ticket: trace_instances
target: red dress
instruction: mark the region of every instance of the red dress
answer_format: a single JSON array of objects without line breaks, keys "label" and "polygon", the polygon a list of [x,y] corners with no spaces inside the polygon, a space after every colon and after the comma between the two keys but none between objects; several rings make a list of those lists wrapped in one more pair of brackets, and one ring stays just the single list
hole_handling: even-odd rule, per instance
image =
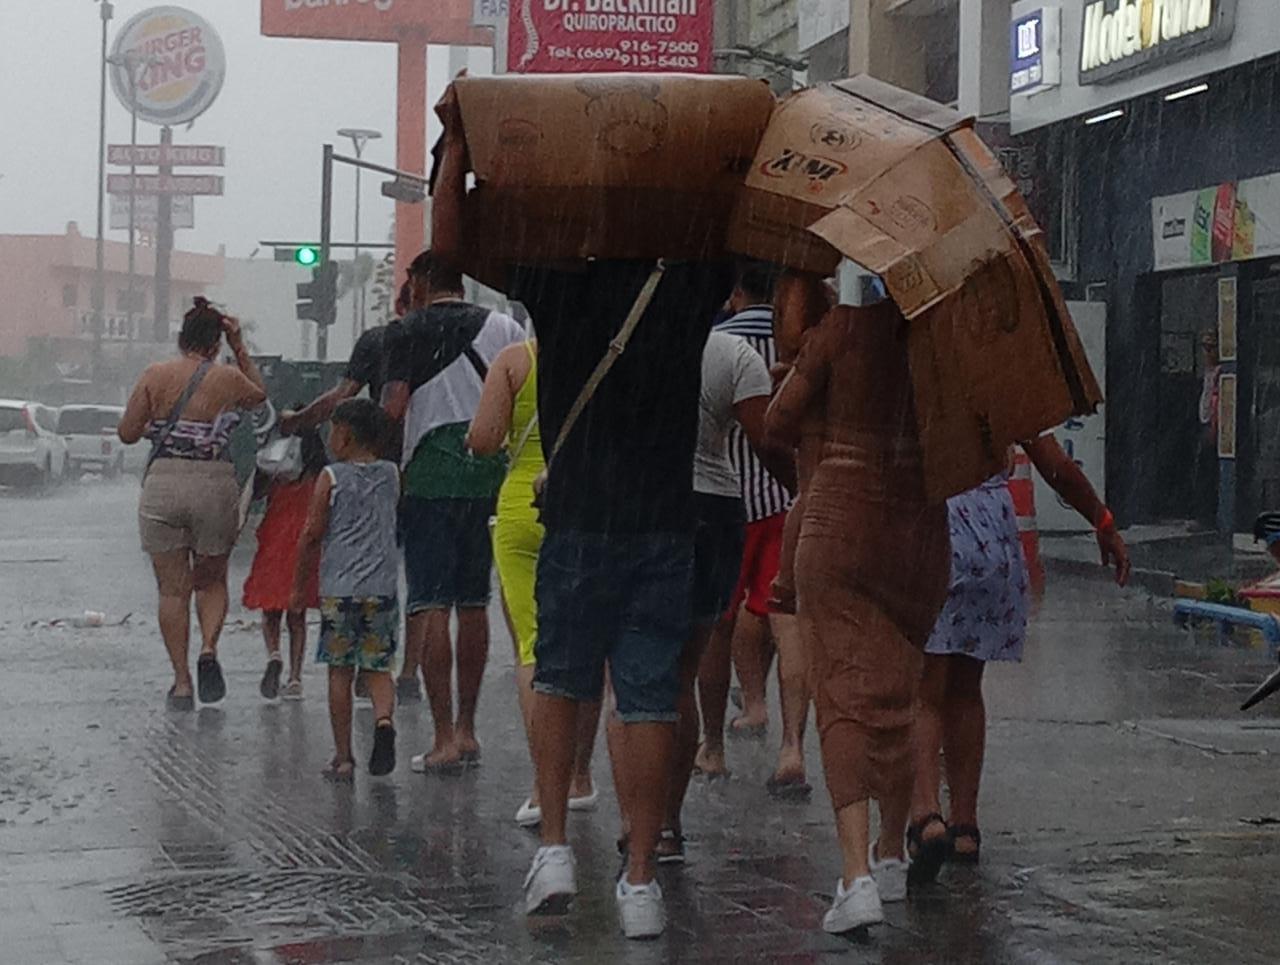
[{"label": "red dress", "polygon": [[[243,590],[243,606],[248,609],[271,611],[287,611],[298,557],[299,540],[306,521],[317,477],[308,477],[295,482],[273,481],[269,489],[267,510],[257,530],[257,548],[254,560]],[[318,563],[308,578],[306,601],[307,608],[319,608]]]}]

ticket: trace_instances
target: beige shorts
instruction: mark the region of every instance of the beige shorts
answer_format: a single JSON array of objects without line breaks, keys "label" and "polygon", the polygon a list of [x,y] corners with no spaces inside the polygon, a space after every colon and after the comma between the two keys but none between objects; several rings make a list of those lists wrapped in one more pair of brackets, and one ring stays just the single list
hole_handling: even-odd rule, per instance
[{"label": "beige shorts", "polygon": [[142,549],[149,554],[166,553],[185,549],[201,556],[222,556],[230,553],[238,537],[240,489],[231,462],[170,459],[156,459],[143,484],[139,508],[139,523]]}]

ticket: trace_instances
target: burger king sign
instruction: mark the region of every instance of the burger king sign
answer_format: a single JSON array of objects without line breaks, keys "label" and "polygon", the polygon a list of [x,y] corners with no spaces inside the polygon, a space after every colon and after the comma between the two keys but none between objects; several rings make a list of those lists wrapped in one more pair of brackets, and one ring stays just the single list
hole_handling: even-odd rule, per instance
[{"label": "burger king sign", "polygon": [[224,49],[216,31],[199,15],[178,6],[159,6],[143,11],[129,20],[117,34],[112,61],[112,84],[117,96],[127,109],[134,109],[130,72],[136,81],[137,112],[139,119],[165,126],[188,123],[202,114],[216,99],[225,78],[226,64]]}]

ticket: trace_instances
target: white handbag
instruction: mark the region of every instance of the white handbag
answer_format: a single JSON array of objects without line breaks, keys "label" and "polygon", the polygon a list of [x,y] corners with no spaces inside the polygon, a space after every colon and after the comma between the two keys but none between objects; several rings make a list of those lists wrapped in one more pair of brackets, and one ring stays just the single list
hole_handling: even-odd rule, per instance
[{"label": "white handbag", "polygon": [[276,437],[258,451],[256,458],[257,470],[274,479],[282,479],[286,481],[296,481],[302,474],[302,440],[299,436]]}]

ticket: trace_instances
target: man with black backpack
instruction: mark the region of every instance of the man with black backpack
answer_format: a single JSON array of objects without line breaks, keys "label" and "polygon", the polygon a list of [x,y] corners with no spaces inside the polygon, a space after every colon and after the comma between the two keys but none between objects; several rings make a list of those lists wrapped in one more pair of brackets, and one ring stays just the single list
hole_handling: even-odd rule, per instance
[{"label": "man with black backpack", "polygon": [[[505,456],[476,457],[465,448],[465,435],[477,408],[488,366],[504,347],[525,340],[525,332],[510,316],[465,302],[461,276],[425,251],[414,260],[409,271],[414,310],[388,331],[385,345],[387,372],[385,408],[404,427],[402,524],[407,586],[407,641],[400,686],[416,688],[416,671],[420,662],[435,729],[433,749],[411,759],[415,771],[454,772],[480,759],[475,730],[476,705],[488,654],[489,630],[486,609],[490,599],[492,551],[488,526],[505,473]],[[454,651],[450,638],[450,617],[456,610],[458,623],[457,656],[458,698],[455,718],[452,690]]]}]

